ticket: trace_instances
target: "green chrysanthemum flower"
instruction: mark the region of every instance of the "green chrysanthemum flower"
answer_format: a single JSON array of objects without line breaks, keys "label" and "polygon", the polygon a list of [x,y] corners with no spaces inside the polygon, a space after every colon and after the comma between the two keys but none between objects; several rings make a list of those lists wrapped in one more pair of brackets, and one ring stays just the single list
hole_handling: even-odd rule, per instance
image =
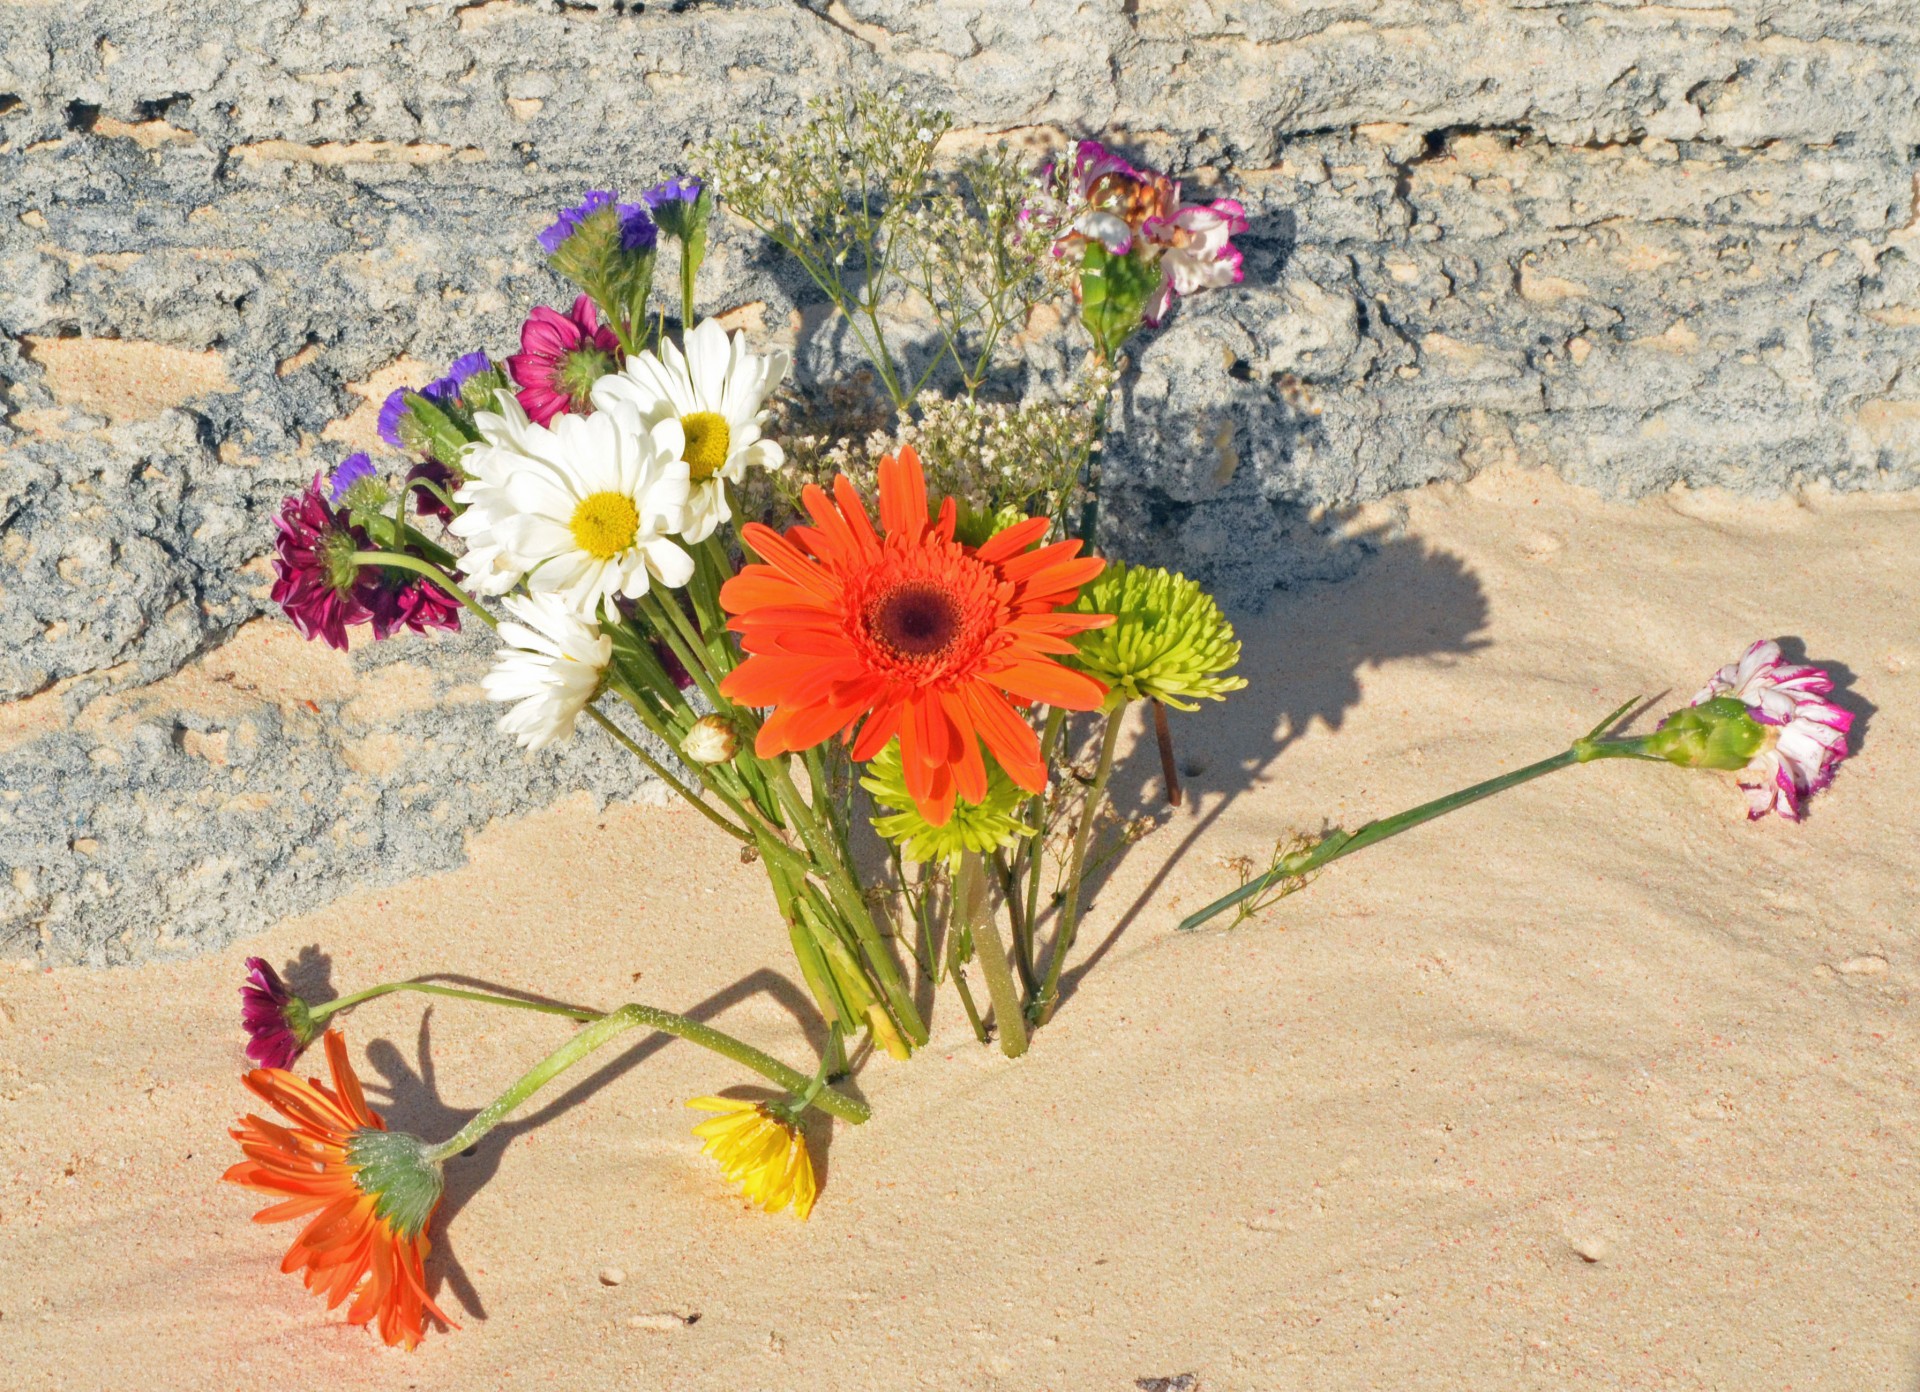
[{"label": "green chrysanthemum flower", "polygon": [[1114,614],[1113,625],[1080,635],[1078,656],[1065,660],[1110,686],[1106,708],[1110,710],[1137,699],[1153,699],[1183,710],[1196,710],[1198,698],[1220,699],[1247,684],[1243,678],[1225,675],[1239,660],[1241,646],[1215,601],[1194,581],[1163,569],[1110,562],[1103,574],[1081,590],[1075,612]]},{"label": "green chrysanthemum flower", "polygon": [[899,847],[904,860],[916,863],[943,860],[956,869],[965,850],[989,854],[1033,832],[1018,816],[1029,795],[1012,782],[1000,768],[989,761],[987,798],[975,805],[959,799],[947,824],[935,827],[920,814],[906,786],[898,739],[889,743],[868,765],[862,783],[885,814],[871,819],[877,832]]}]

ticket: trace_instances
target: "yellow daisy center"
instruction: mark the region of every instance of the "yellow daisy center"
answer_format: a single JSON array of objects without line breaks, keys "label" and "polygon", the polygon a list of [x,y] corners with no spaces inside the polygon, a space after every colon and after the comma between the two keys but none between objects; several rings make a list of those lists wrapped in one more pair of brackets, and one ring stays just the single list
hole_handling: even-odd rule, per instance
[{"label": "yellow daisy center", "polygon": [[602,491],[590,495],[579,502],[570,521],[571,534],[580,549],[599,560],[608,560],[631,547],[638,532],[639,516],[633,501],[622,492]]},{"label": "yellow daisy center", "polygon": [[726,464],[730,449],[730,427],[725,417],[715,412],[700,411],[681,418],[686,440],[684,457],[688,463],[691,481],[698,482],[711,478]]}]

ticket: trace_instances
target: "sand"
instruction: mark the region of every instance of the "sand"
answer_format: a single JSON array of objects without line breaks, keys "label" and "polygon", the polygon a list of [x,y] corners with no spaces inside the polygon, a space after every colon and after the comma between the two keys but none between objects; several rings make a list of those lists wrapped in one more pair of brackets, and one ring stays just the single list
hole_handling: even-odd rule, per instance
[{"label": "sand", "polygon": [[[1505,474],[1400,498],[1359,520],[1380,548],[1353,582],[1284,595],[1244,629],[1251,689],[1177,725],[1192,801],[1165,813],[1149,748],[1126,764],[1121,805],[1160,821],[1098,895],[1069,1000],[1022,1061],[976,1046],[950,993],[937,1007],[934,1045],[910,1063],[870,1060],[856,1080],[876,1119],[815,1133],[825,1190],[810,1223],[748,1211],[697,1152],[685,1099],[749,1081],[713,1055],[657,1038],[636,1042],[453,1165],[430,1272],[462,1328],[405,1355],[342,1323],[275,1268],[291,1231],[251,1225],[252,1196],[216,1182],[235,1152],[223,1129],[243,1108],[234,988],[254,951],[333,991],[435,970],[601,1006],[633,998],[697,1013],[797,1063],[809,1053],[805,1003],[760,875],[687,811],[571,802],[485,833],[462,870],[348,898],[202,960],[132,970],[0,970],[0,1384],[29,1388],[1091,1389],[1911,1388],[1920,1374],[1912,942],[1920,837],[1920,501],[1817,496],[1762,504],[1687,493],[1615,505],[1542,476]],[[1179,935],[1172,926],[1285,834],[1384,813],[1551,752],[1626,696],[1670,691],[1673,704],[1758,635],[1795,636],[1814,660],[1842,666],[1866,725],[1860,751],[1805,824],[1749,823],[1722,776],[1619,763],[1566,772],[1365,853],[1244,927]],[[563,1022],[394,996],[346,1020],[354,1054],[393,1124],[439,1137],[567,1032]]]}]

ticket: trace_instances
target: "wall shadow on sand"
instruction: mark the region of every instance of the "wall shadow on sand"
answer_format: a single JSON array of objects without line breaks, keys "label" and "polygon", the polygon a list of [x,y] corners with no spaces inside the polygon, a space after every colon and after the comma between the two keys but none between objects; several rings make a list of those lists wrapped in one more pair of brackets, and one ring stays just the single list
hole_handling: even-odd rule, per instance
[{"label": "wall shadow on sand", "polygon": [[[1194,713],[1168,712],[1187,804],[1178,811],[1167,806],[1159,756],[1150,726],[1115,771],[1110,785],[1114,808],[1123,822],[1147,817],[1180,836],[1156,873],[1097,944],[1080,943],[1062,979],[1064,998],[1105,956],[1234,800],[1279,775],[1277,765],[1288,748],[1315,722],[1337,731],[1361,698],[1365,671],[1395,661],[1449,662],[1484,648],[1489,606],[1483,587],[1464,559],[1412,536],[1374,533],[1357,539],[1372,553],[1348,580],[1300,587],[1277,594],[1262,615],[1231,615],[1244,650],[1240,671],[1249,686]],[[1105,873],[1086,884],[1088,899],[1096,904],[1105,886]],[[1109,826],[1105,839],[1110,846],[1117,830]]]}]

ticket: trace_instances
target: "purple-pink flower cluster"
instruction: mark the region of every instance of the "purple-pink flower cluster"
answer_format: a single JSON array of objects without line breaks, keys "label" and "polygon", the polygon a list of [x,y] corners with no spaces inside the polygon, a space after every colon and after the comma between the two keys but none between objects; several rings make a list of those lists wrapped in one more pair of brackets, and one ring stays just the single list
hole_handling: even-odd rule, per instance
[{"label": "purple-pink flower cluster", "polygon": [[401,630],[458,629],[459,603],[437,584],[410,571],[355,561],[356,554],[376,549],[364,529],[353,524],[347,511],[333,501],[372,469],[362,454],[349,459],[327,480],[317,474],[308,487],[284,500],[276,520],[273,597],[302,635],[345,651],[350,627],[370,624],[377,639],[384,639]]},{"label": "purple-pink flower cluster", "polygon": [[1248,230],[1244,207],[1236,200],[1221,199],[1205,204],[1181,204],[1180,184],[1159,171],[1137,168],[1098,142],[1084,139],[1076,145],[1072,176],[1063,183],[1050,167],[1041,174],[1044,192],[1030,203],[1021,220],[1053,238],[1053,255],[1078,259],[1088,241],[1096,241],[1113,256],[1138,255],[1157,263],[1162,275],[1145,309],[1145,322],[1159,324],[1177,297],[1241,282],[1244,272],[1242,253],[1230,239]]}]

